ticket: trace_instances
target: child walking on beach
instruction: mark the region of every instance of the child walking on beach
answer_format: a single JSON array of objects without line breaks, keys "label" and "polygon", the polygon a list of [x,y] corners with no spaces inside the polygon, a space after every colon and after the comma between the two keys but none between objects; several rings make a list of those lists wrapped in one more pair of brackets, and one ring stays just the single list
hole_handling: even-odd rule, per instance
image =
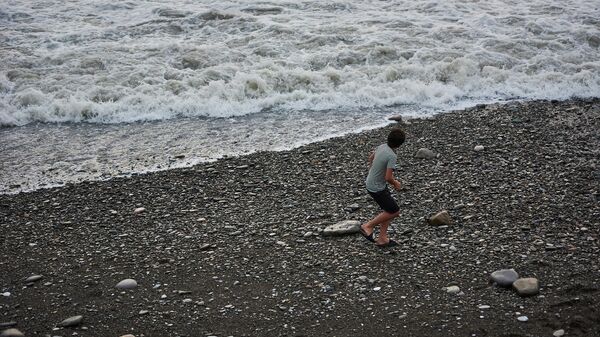
[{"label": "child walking on beach", "polygon": [[[368,240],[375,243],[378,247],[390,247],[398,245],[396,241],[388,238],[388,228],[392,220],[399,215],[399,207],[387,187],[387,183],[391,184],[395,190],[401,190],[401,183],[394,178],[394,171],[396,167],[397,156],[395,150],[404,143],[405,138],[405,134],[401,129],[395,128],[388,134],[387,143],[378,146],[369,156],[369,163],[370,169],[366,181],[366,188],[368,192],[381,208],[384,211],[366,223],[361,225],[360,230],[361,234]],[[379,235],[375,241],[374,236],[374,228],[380,224],[380,230]]]}]

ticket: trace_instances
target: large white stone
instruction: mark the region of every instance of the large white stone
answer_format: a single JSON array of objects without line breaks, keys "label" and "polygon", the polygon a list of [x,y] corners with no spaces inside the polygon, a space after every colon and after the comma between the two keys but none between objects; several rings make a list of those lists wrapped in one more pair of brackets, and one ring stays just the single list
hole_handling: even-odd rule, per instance
[{"label": "large white stone", "polygon": [[326,227],[323,231],[323,235],[335,236],[342,235],[350,234],[359,232],[359,228],[361,224],[361,221],[351,220],[345,220],[332,225]]}]

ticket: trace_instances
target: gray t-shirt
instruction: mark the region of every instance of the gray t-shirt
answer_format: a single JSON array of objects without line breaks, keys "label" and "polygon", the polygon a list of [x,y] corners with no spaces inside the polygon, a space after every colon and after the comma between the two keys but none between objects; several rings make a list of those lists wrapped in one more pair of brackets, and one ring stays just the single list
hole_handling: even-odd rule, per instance
[{"label": "gray t-shirt", "polygon": [[378,192],[384,190],[386,187],[385,175],[388,168],[396,169],[397,156],[393,149],[392,149],[386,144],[382,144],[376,148],[374,159],[373,161],[366,180],[366,187],[369,192]]}]

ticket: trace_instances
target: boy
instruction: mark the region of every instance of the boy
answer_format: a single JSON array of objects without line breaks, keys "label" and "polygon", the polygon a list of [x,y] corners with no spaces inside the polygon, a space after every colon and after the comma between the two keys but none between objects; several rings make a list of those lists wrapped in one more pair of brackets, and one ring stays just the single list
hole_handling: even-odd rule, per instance
[{"label": "boy", "polygon": [[[389,239],[387,233],[391,220],[399,215],[399,207],[387,188],[386,182],[393,186],[397,190],[401,190],[401,183],[394,178],[394,172],[396,165],[397,157],[395,150],[404,143],[405,137],[405,133],[400,129],[396,128],[391,130],[387,139],[387,143],[379,146],[369,156],[369,163],[370,169],[366,181],[366,185],[367,191],[384,211],[360,227],[361,234],[368,240],[375,243],[378,247],[390,247],[398,245],[396,241]],[[380,224],[380,232],[376,241],[373,237],[374,228]]]}]

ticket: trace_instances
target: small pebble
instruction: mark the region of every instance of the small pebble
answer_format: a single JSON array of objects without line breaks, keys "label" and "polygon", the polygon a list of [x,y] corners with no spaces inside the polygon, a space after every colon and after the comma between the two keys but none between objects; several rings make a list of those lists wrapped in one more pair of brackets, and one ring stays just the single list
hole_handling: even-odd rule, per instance
[{"label": "small pebble", "polygon": [[125,279],[121,281],[116,285],[116,288],[121,289],[131,289],[136,288],[138,284],[137,283],[134,279]]},{"label": "small pebble", "polygon": [[554,331],[553,334],[554,337],[560,337],[564,336],[565,332],[563,329],[561,329]]},{"label": "small pebble", "polygon": [[460,288],[457,286],[450,286],[446,288],[445,288],[447,293],[454,294],[458,294],[460,292]]},{"label": "small pebble", "polygon": [[141,207],[134,209],[133,213],[135,214],[139,214],[146,211],[146,209],[142,207]]},{"label": "small pebble", "polygon": [[35,282],[40,280],[44,277],[41,275],[34,275],[29,277],[24,281],[27,283]]},{"label": "small pebble", "polygon": [[518,319],[518,321],[522,322],[526,322],[528,321],[528,317],[526,316],[520,316],[516,319]]},{"label": "small pebble", "polygon": [[62,321],[59,325],[59,326],[66,327],[70,327],[80,325],[83,320],[83,316],[79,315],[77,316],[73,316],[66,319]]},{"label": "small pebble", "polygon": [[483,151],[485,149],[483,145],[478,145],[474,147],[474,150],[477,152]]},{"label": "small pebble", "polygon": [[0,337],[24,337],[24,334],[20,331],[18,329],[12,328],[10,329],[4,330],[0,335]]}]

